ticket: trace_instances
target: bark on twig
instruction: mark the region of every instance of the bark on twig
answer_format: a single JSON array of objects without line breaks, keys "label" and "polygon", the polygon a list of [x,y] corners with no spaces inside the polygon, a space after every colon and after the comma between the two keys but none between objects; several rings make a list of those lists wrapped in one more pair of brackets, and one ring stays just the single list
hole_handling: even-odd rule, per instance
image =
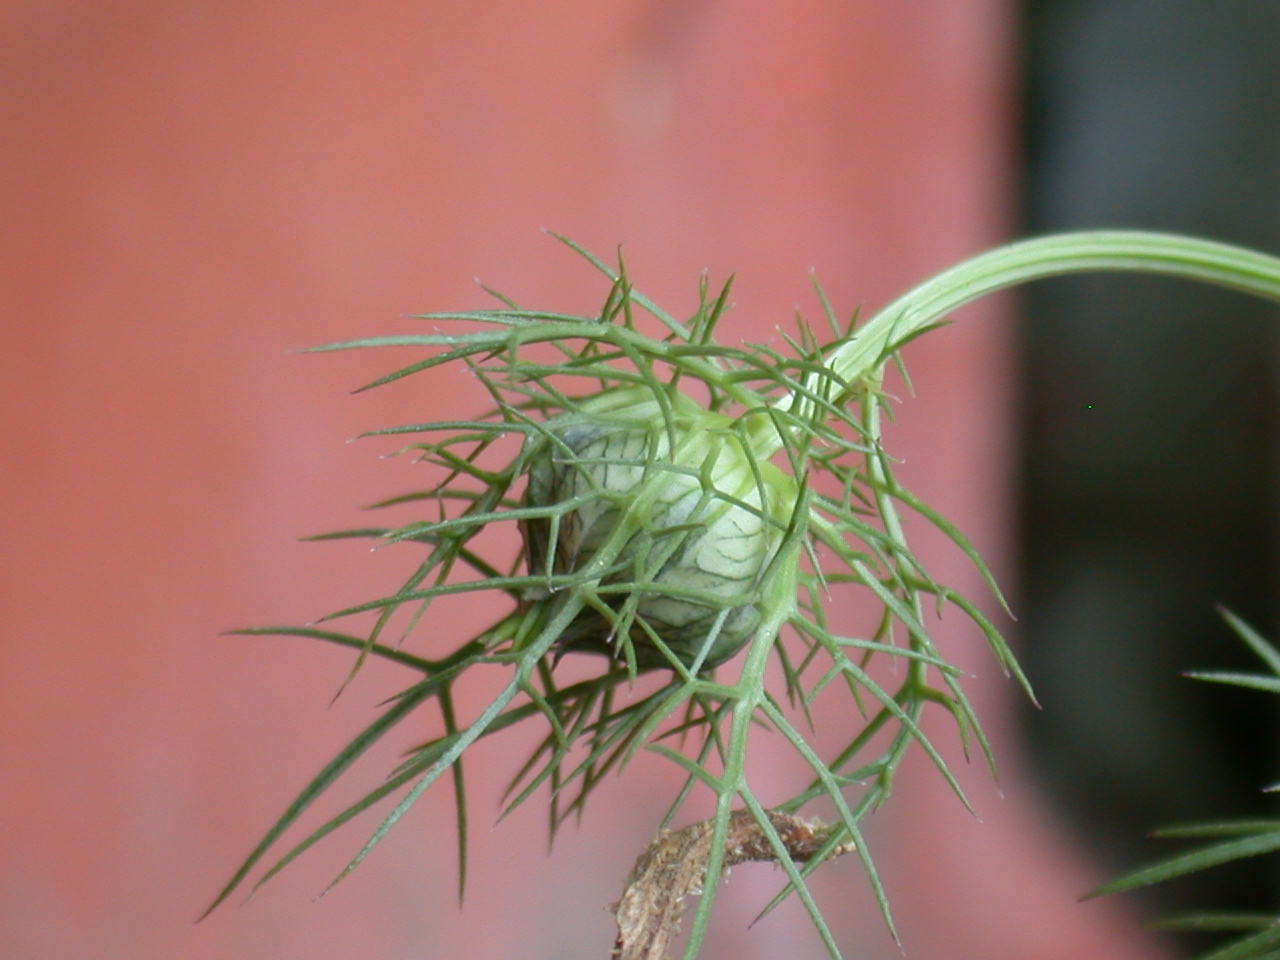
[{"label": "bark on twig", "polygon": [[[666,960],[666,949],[677,932],[687,896],[701,894],[713,829],[713,820],[706,820],[675,831],[664,831],[637,860],[624,894],[615,907],[618,934],[611,960]],[[770,843],[749,810],[737,810],[731,815],[725,842],[724,871],[745,861],[774,861],[778,859]],[[817,854],[835,827],[808,821],[790,814],[769,811],[768,816],[790,856],[796,861],[807,861]],[[855,845],[848,843],[834,848],[832,857],[852,851]]]}]

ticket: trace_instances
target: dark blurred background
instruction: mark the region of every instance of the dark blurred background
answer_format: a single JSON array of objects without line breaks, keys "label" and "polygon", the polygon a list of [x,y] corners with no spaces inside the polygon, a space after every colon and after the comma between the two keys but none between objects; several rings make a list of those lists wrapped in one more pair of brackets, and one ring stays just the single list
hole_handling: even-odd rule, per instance
[{"label": "dark blurred background", "polygon": [[[1056,805],[1078,823],[1099,855],[1116,871],[1180,850],[1172,841],[1143,840],[1149,828],[1173,822],[1278,813],[1259,788],[1280,779],[1275,697],[1183,679],[1189,668],[1263,669],[1216,615],[1214,605],[1228,606],[1271,638],[1277,636],[1277,347],[1274,305],[1202,287],[1152,279],[1090,277],[1048,281],[1022,293],[1019,334],[1021,387],[1020,533],[1021,623],[1028,668],[1046,709],[1026,714],[1034,763]],[[1107,226],[1131,226],[1194,233],[1276,251],[1280,246],[1280,11],[1273,3],[1230,0],[1210,5],[1188,0],[1039,0],[1026,5],[1023,53],[1023,229],[1029,233]],[[1145,895],[1153,911],[1202,907],[1277,908],[1276,864],[1265,858],[1165,885]]]}]

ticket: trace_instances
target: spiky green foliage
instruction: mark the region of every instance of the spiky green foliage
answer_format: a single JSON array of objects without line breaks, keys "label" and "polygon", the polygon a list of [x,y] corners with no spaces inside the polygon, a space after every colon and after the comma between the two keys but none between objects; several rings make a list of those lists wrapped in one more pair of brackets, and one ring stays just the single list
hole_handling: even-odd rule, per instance
[{"label": "spiky green foliage", "polygon": [[[1280,851],[1280,819],[1246,819],[1178,825],[1152,831],[1156,838],[1207,841],[1200,845],[1116,878],[1089,894],[1090,897],[1142,888],[1231,862]],[[1192,932],[1225,932],[1241,934],[1198,956],[1195,960],[1269,960],[1280,957],[1280,909],[1272,915],[1223,911],[1202,911],[1164,919],[1156,925],[1163,929]],[[1236,615],[1224,609],[1221,613],[1226,622],[1267,667],[1271,674],[1259,674],[1219,671],[1193,671],[1187,675],[1205,681],[1280,694],[1280,651]],[[1279,784],[1268,788],[1269,792],[1280,789]]]},{"label": "spiky green foliage", "polygon": [[[620,257],[615,269],[565,240],[608,280],[600,312],[586,317],[522,309],[504,298],[500,309],[422,316],[433,325],[457,324],[456,332],[380,337],[330,345],[322,351],[393,346],[426,354],[364,387],[376,387],[446,365],[465,366],[490,397],[486,411],[379,430],[371,436],[407,436],[429,479],[424,489],[384,504],[420,503],[429,514],[413,523],[329,535],[418,544],[423,556],[399,590],[325,618],[375,617],[371,630],[354,633],[286,626],[245,632],[306,636],[355,650],[354,674],[370,655],[388,659],[419,675],[300,792],[216,898],[211,910],[264,864],[259,884],[352,817],[385,799],[393,806],[340,876],[357,867],[426,789],[448,773],[456,798],[461,877],[465,877],[466,797],[462,758],[472,744],[521,723],[541,724],[546,733],[511,778],[506,812],[544,791],[551,833],[584,810],[598,785],[644,749],[671,759],[686,775],[659,824],[676,822],[697,788],[715,796],[714,829],[701,897],[684,954],[695,958],[708,925],[731,812],[748,809],[772,844],[788,881],[778,897],[797,893],[833,958],[841,955],[805,881],[825,857],[795,863],[773,828],[746,762],[752,736],[781,737],[812,773],[773,806],[789,812],[823,798],[836,815],[827,850],[855,848],[890,929],[889,903],[863,835],[863,819],[887,797],[907,749],[922,748],[963,803],[960,784],[920,720],[927,707],[939,707],[994,762],[957,670],[930,634],[930,611],[951,606],[974,622],[1001,666],[1027,686],[1007,645],[976,603],[936,582],[909,548],[899,513],[917,512],[967,554],[999,599],[991,574],[959,531],[901,485],[881,441],[884,369],[899,348],[975,296],[1042,276],[1096,269],[1144,270],[1224,284],[1280,299],[1280,261],[1217,244],[1146,234],[1099,233],[1032,240],[983,254],[924,283],[860,326],[840,322],[818,290],[829,334],[822,337],[801,321],[785,353],[762,344],[734,346],[716,339],[730,290],[702,284],[693,316],[678,320],[633,288]],[[412,748],[382,783],[285,851],[266,857],[312,802],[400,721],[423,710],[438,710],[441,734]],[[475,637],[412,655],[383,640],[392,633],[414,647],[431,605],[473,593],[506,608],[498,621]],[[457,714],[454,687],[474,671],[495,668],[506,678],[499,692],[474,717]],[[729,517],[748,553],[734,553],[733,585],[699,552]],[[841,697],[841,747],[819,749],[812,732],[817,703]],[[567,684],[556,677],[560,655],[594,649],[595,673]],[[833,622],[828,606],[850,592],[868,615],[864,626]],[[708,576],[669,576],[673,564]]]}]

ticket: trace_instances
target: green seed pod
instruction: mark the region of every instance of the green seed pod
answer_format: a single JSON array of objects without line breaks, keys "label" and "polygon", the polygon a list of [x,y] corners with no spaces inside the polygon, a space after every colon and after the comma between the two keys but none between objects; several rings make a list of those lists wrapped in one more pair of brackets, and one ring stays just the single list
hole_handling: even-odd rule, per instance
[{"label": "green seed pod", "polygon": [[[569,574],[586,571],[594,561],[602,570],[591,582],[597,603],[584,609],[561,637],[560,648],[618,655],[620,629],[627,628],[640,668],[670,666],[653,638],[654,633],[687,667],[707,645],[703,666],[716,666],[739,652],[769,612],[766,602],[793,602],[793,589],[762,591],[766,574],[794,581],[794,571],[770,570],[798,500],[795,481],[771,463],[755,461],[726,416],[706,411],[685,395],[671,395],[666,415],[648,390],[614,390],[587,403],[580,411],[550,420],[529,454],[525,506],[552,508],[551,516],[524,520],[521,528],[531,574]],[[538,591],[532,600],[547,598],[549,591]]]}]

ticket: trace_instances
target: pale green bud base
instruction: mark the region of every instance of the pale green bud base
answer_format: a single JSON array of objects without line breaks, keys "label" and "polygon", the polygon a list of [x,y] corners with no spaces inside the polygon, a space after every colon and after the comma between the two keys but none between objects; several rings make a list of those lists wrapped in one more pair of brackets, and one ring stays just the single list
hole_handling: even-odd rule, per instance
[{"label": "pale green bud base", "polygon": [[[573,504],[563,512],[520,521],[530,574],[571,574],[585,567],[620,528],[627,531],[613,571],[599,580],[594,594],[598,603],[581,611],[558,641],[557,650],[601,653],[625,661],[622,636],[627,636],[638,669],[670,667],[673,653],[685,666],[715,667],[739,653],[768,611],[760,610],[762,578],[772,565],[798,499],[794,481],[771,463],[757,464],[732,429],[729,417],[705,411],[680,393],[670,393],[667,418],[648,391],[629,389],[595,399],[580,412],[546,422],[545,436],[531,437],[524,504],[530,508]],[[536,603],[551,595],[551,587],[530,589],[527,597]]]}]

